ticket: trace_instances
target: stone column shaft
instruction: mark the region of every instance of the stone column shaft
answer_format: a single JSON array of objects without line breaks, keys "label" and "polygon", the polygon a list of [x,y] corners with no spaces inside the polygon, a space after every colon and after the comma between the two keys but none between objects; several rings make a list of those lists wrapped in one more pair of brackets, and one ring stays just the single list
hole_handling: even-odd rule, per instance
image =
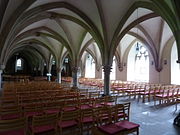
[{"label": "stone column shaft", "polygon": [[104,95],[109,95],[110,93],[110,74],[112,67],[111,69],[111,65],[106,65],[103,67],[104,71]]},{"label": "stone column shaft", "polygon": [[0,65],[0,92],[2,89],[2,75],[4,68],[5,70],[5,65]]},{"label": "stone column shaft", "polygon": [[73,83],[73,87],[76,88],[78,87],[78,69],[80,68],[76,67],[72,67],[72,73]]},{"label": "stone column shaft", "polygon": [[0,91],[2,88],[2,74],[3,70],[0,69]]},{"label": "stone column shaft", "polygon": [[57,82],[60,83],[61,83],[61,68],[57,68],[56,70],[57,74]]}]

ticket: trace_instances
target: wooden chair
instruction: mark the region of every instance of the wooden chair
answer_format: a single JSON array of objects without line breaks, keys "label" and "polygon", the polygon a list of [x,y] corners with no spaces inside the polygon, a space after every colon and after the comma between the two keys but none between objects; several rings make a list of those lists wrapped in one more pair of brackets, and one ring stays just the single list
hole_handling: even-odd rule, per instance
[{"label": "wooden chair", "polygon": [[102,125],[107,124],[112,122],[112,118],[111,114],[110,107],[104,106],[103,107],[95,108],[95,113],[94,111],[95,114],[93,115],[95,115],[97,119],[96,122],[97,120],[97,125]]},{"label": "wooden chair", "polygon": [[128,135],[128,134],[136,132],[136,135],[139,135],[139,126],[141,125],[132,122],[126,121],[119,121],[121,122],[113,123],[109,124],[100,126],[98,127],[94,127],[92,130],[92,135]]},{"label": "wooden chair", "polygon": [[0,98],[1,104],[5,106],[10,106],[17,105],[19,103],[18,99],[19,98],[15,96],[17,95],[10,95],[12,96],[8,96],[2,97]]},{"label": "wooden chair", "polygon": [[[105,105],[103,103],[105,102],[105,98],[104,97],[100,97],[98,98],[94,98],[94,100],[92,100],[92,104],[90,104],[91,107],[96,108],[103,107]],[[91,99],[93,99],[92,97]]]},{"label": "wooden chair", "polygon": [[125,115],[124,105],[122,104],[117,104],[111,108],[111,112],[112,118],[113,121],[111,122],[117,122],[123,119],[124,121],[125,119],[125,117],[126,113]]},{"label": "wooden chair", "polygon": [[63,101],[59,102],[54,101],[52,102],[47,102],[45,105],[45,107],[44,112],[48,114],[57,113],[59,113],[62,109],[64,105],[64,102]]},{"label": "wooden chair", "polygon": [[65,111],[73,111],[78,109],[79,107],[79,101],[78,100],[70,99],[68,100],[66,100],[64,104],[64,106],[62,110]]},{"label": "wooden chair", "polygon": [[99,98],[100,96],[100,91],[95,91],[93,92],[89,92],[89,98]]},{"label": "wooden chair", "polygon": [[79,102],[79,109],[83,110],[84,109],[88,109],[92,108],[93,100],[92,100],[88,98],[83,98],[85,99],[80,99]]},{"label": "wooden chair", "polygon": [[106,106],[112,106],[116,104],[117,104],[117,96],[105,96],[104,98],[104,102],[100,104],[102,104]]},{"label": "wooden chair", "polygon": [[27,130],[26,129],[27,121],[25,117],[20,117],[22,118],[7,120],[0,120],[0,135],[27,135],[26,132]]},{"label": "wooden chair", "polygon": [[75,110],[71,111],[61,111],[60,117],[58,122],[58,126],[60,133],[60,135],[67,134],[69,135],[77,133],[75,134],[79,135],[81,132],[80,118],[80,114],[79,110]]},{"label": "wooden chair", "polygon": [[130,112],[130,102],[126,102],[128,103],[118,104],[117,104],[111,108],[111,111],[113,112],[111,112],[113,116],[115,122],[119,121],[120,120],[128,120],[129,122]]},{"label": "wooden chair", "polygon": [[[129,121],[127,120],[123,120],[127,118],[126,117],[125,113],[126,113],[124,109],[125,108],[123,104],[119,104],[114,107],[113,108],[115,109],[110,109],[112,110],[116,109],[115,110],[113,114],[112,111],[111,112],[113,116],[114,114],[114,120],[115,118],[114,122],[109,123],[95,127],[92,130],[92,135],[124,135],[136,132],[137,135],[139,135],[139,127],[140,125]],[[123,119],[118,119],[121,118]],[[119,115],[120,114],[122,115]]]},{"label": "wooden chair", "polygon": [[156,105],[156,100],[159,100],[159,105],[163,104],[163,102],[164,104],[166,100],[167,102],[167,98],[169,94],[169,90],[164,87],[164,89],[161,89],[159,93],[155,94],[154,99],[154,105]]},{"label": "wooden chair", "polygon": [[125,103],[123,103],[125,114],[125,119],[129,121],[130,117],[130,107],[131,103],[129,102]]},{"label": "wooden chair", "polygon": [[81,131],[82,135],[86,130],[88,133],[89,135],[89,131],[91,130],[91,128],[95,126],[96,120],[97,119],[94,113],[94,112],[93,108],[89,108],[87,109],[82,109],[81,112],[81,118],[80,122],[81,126]]},{"label": "wooden chair", "polygon": [[39,109],[38,110],[36,104],[27,104],[29,105],[25,105],[23,108],[24,110],[24,114],[27,118],[28,117],[32,118],[32,116],[44,114],[43,113],[41,108]]},{"label": "wooden chair", "polygon": [[29,131],[31,135],[37,134],[40,133],[46,133],[52,131],[56,134],[57,132],[57,126],[58,114],[43,114],[45,115],[33,116],[32,121],[32,125],[29,126]]},{"label": "wooden chair", "polygon": [[21,107],[16,105],[17,106],[0,106],[0,119],[2,120],[15,119],[19,118],[23,116],[22,108]]}]

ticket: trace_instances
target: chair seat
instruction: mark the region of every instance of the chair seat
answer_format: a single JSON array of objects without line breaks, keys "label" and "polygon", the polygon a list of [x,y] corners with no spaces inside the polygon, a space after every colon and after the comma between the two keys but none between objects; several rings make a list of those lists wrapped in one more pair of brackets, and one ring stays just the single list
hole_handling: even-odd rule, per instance
[{"label": "chair seat", "polygon": [[38,126],[34,127],[30,126],[31,130],[35,133],[40,133],[52,130],[53,130],[56,128],[52,125],[41,125],[43,126]]},{"label": "chair seat", "polygon": [[109,115],[107,114],[103,114],[98,116],[100,118],[98,119],[105,120],[109,119]]},{"label": "chair seat", "polygon": [[7,115],[2,115],[1,118],[1,120],[7,120],[12,119],[16,119],[21,117],[21,114],[5,114]]},{"label": "chair seat", "polygon": [[125,129],[125,128],[117,126],[118,125],[112,124],[107,124],[109,125],[105,125],[98,127],[100,130],[108,134],[108,135],[112,135],[117,133],[121,131],[124,131]]},{"label": "chair seat", "polygon": [[134,129],[139,127],[140,125],[135,123],[124,120],[125,121],[116,122],[118,123],[109,124],[97,127],[99,128],[99,129],[109,135],[113,135],[120,132],[124,132],[125,131]]},{"label": "chair seat", "polygon": [[79,109],[83,109],[81,110],[85,109],[88,109],[93,108],[91,106],[87,105],[83,104],[85,105],[80,105]]},{"label": "chair seat", "polygon": [[95,83],[90,83],[90,86],[97,86],[97,84]]},{"label": "chair seat", "polygon": [[25,129],[20,129],[16,130],[8,131],[0,132],[0,135],[25,135],[24,130]]},{"label": "chair seat", "polygon": [[30,117],[37,115],[41,115],[43,113],[39,112],[27,112],[26,111],[25,116]]},{"label": "chair seat", "polygon": [[75,107],[65,107],[64,106],[63,111],[73,111],[78,109]]},{"label": "chair seat", "polygon": [[104,105],[111,106],[113,105],[113,102],[105,102],[100,104]]},{"label": "chair seat", "polygon": [[89,105],[91,106],[89,107],[98,108],[104,106],[100,103],[100,104]]},{"label": "chair seat", "polygon": [[84,117],[83,119],[82,117],[81,123],[89,123],[94,121],[93,117]]},{"label": "chair seat", "polygon": [[54,108],[54,109],[45,110],[44,112],[50,114],[55,113],[59,113],[59,109]]},{"label": "chair seat", "polygon": [[68,120],[70,121],[63,121],[58,123],[59,127],[64,128],[72,127],[77,125],[78,124],[77,121],[73,120]]},{"label": "chair seat", "polygon": [[115,90],[126,90],[128,88],[116,87]]},{"label": "chair seat", "polygon": [[147,95],[151,93],[148,91],[144,91],[146,92],[140,92],[139,94],[143,95]]},{"label": "chair seat", "polygon": [[117,125],[119,127],[120,127],[124,128],[128,130],[136,128],[137,128],[141,125],[135,123],[124,120],[125,121],[121,121],[114,124]]},{"label": "chair seat", "polygon": [[117,114],[118,118],[120,117],[124,118],[122,117],[127,117],[127,114],[125,113],[119,113]]},{"label": "chair seat", "polygon": [[168,97],[168,95],[166,94],[156,94],[156,97],[163,98]]}]

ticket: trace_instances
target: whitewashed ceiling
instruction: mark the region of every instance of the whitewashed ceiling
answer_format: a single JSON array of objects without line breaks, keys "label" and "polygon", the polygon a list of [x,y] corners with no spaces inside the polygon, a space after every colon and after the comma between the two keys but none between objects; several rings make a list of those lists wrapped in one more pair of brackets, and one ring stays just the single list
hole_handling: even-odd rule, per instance
[{"label": "whitewashed ceiling", "polygon": [[[117,50],[120,54],[121,58],[126,50],[127,46],[131,44],[135,38],[135,37],[140,36],[143,41],[153,47],[159,52],[163,49],[167,42],[172,36],[172,32],[168,25],[159,15],[148,9],[142,7],[134,9],[131,14],[127,15],[130,11],[131,7],[138,1],[136,0],[67,0],[6,0],[0,0],[0,7],[5,7],[0,10],[1,19],[0,32],[6,32],[6,37],[2,46],[3,51],[10,51],[9,48],[13,49],[13,46],[17,46],[24,41],[28,43],[33,42],[34,46],[38,44],[42,48],[52,48],[48,51],[54,55],[55,59],[60,63],[65,53],[68,52],[73,60],[82,59],[78,57],[81,53],[81,57],[86,48],[92,50],[98,59],[103,58],[107,54],[103,52],[105,47],[102,45],[110,46],[110,47],[117,29],[120,28],[118,32],[117,36],[127,30],[126,34],[118,44]],[[1,55],[1,64],[6,55],[2,51]],[[26,35],[23,39],[19,39],[19,36],[26,33]],[[141,2],[151,2],[151,0],[144,0]],[[135,23],[140,18],[138,25]],[[43,50],[42,54],[48,52]],[[12,32],[6,31],[7,28]],[[123,21],[123,24],[119,23]],[[90,40],[94,40],[91,43]],[[89,41],[89,46],[87,45]]]}]

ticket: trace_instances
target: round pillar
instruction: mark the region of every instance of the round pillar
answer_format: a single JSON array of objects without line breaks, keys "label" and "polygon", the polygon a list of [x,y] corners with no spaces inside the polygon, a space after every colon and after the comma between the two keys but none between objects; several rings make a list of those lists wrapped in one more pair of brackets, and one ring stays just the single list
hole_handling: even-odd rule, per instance
[{"label": "round pillar", "polygon": [[72,67],[72,72],[73,84],[73,88],[78,88],[78,69],[80,68],[76,67]]},{"label": "round pillar", "polygon": [[106,65],[103,67],[104,71],[103,69],[104,73],[104,95],[109,95],[110,93],[110,74],[112,67],[111,69],[111,65]]}]

